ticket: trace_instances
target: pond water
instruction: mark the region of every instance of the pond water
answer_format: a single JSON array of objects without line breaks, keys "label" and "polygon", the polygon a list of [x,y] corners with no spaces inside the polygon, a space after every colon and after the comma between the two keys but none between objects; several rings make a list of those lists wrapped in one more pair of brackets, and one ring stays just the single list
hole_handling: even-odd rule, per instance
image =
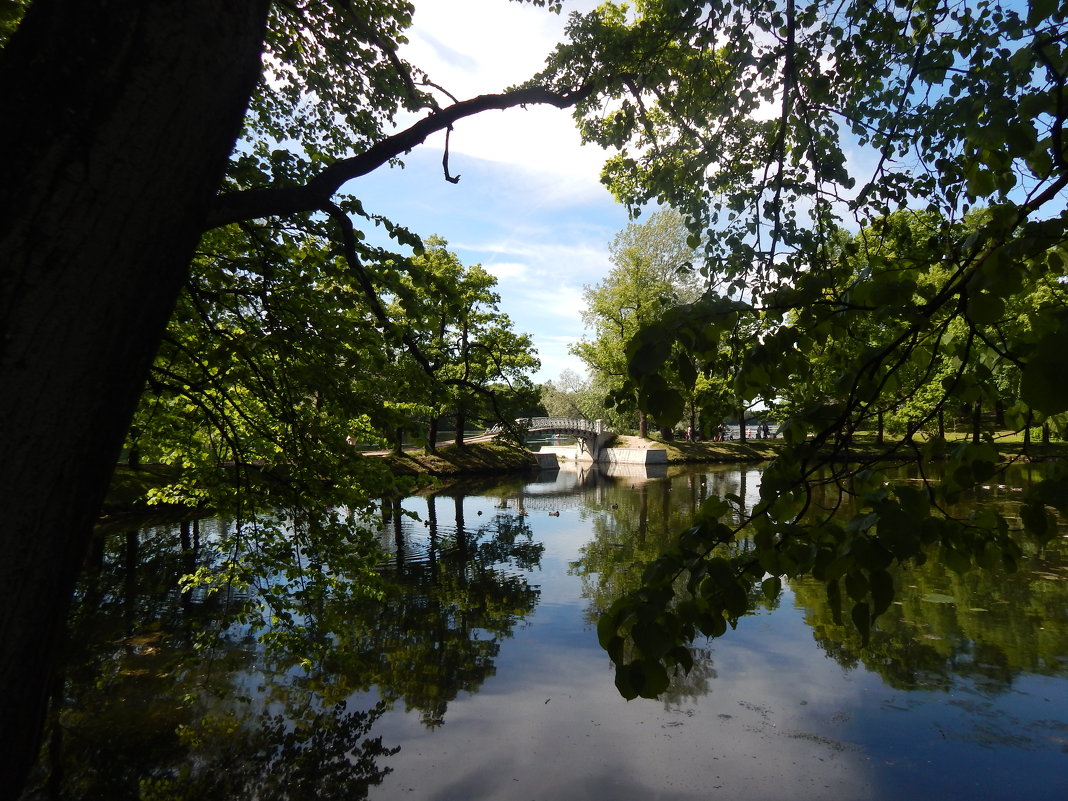
[{"label": "pond water", "polygon": [[[598,612],[639,581],[641,562],[653,558],[706,496],[731,492],[755,502],[759,468],[704,467],[558,471],[527,478],[473,483],[403,500],[384,520],[379,541],[391,557],[380,568],[387,582],[381,598],[315,596],[289,627],[275,626],[255,638],[246,624],[218,622],[242,593],[180,594],[167,588],[183,558],[173,529],[151,529],[113,541],[75,616],[66,694],[52,721],[34,798],[142,798],[601,799],[938,799],[1068,799],[1068,542],[1062,537],[1014,574],[952,574],[933,562],[898,576],[898,599],[865,649],[854,634],[833,624],[817,583],[798,581],[720,640],[700,644],[696,665],[659,700],[624,701],[613,687],[613,669],[593,630]],[[985,503],[1012,503],[1012,481],[989,489]]]}]

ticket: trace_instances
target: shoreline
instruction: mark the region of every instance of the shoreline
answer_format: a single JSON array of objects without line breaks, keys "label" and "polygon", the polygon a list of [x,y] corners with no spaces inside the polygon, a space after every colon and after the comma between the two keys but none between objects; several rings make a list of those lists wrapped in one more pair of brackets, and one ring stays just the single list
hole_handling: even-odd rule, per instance
[{"label": "shoreline", "polygon": [[[361,453],[361,458],[381,460],[395,477],[410,482],[410,491],[417,492],[444,481],[500,475],[518,474],[539,470],[534,453],[510,443],[496,440],[481,440],[466,443],[462,448],[446,444],[430,454],[419,451]],[[147,505],[143,499],[148,490],[174,476],[175,469],[159,465],[144,465],[135,471],[121,464],[117,469],[96,525],[113,525],[131,517],[178,519],[205,510],[171,504]],[[666,450],[666,464],[750,464],[769,461],[777,457],[787,444],[782,439],[714,442],[664,441],[621,434],[616,440],[615,447]],[[994,440],[1005,463],[1068,460],[1068,442],[1030,443],[1025,454],[1022,442]],[[908,451],[892,452],[900,442],[889,441],[880,445],[871,440],[859,439],[835,461],[881,461],[888,464],[914,460]],[[949,449],[967,439],[962,435],[948,443]]]}]

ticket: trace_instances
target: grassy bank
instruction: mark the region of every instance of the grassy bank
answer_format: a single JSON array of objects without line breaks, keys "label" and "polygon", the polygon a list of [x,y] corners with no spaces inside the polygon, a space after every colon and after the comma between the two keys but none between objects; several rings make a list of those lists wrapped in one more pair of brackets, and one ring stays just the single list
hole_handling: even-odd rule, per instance
[{"label": "grassy bank", "polygon": [[395,475],[407,477],[427,476],[441,478],[469,475],[481,475],[523,471],[537,468],[537,460],[531,453],[512,444],[501,441],[488,440],[466,444],[459,448],[453,445],[438,448],[435,453],[429,454],[419,451],[409,451],[399,454],[385,454],[375,458],[382,458]]},{"label": "grassy bank", "polygon": [[756,462],[769,460],[775,458],[781,450],[784,444],[782,440],[753,440],[743,443],[736,441],[714,442],[710,441],[692,442],[684,440],[663,441],[658,439],[629,436],[620,436],[614,446],[619,447],[645,449],[664,449],[667,453],[667,458],[670,463],[705,463]]},{"label": "grassy bank", "polygon": [[[651,448],[666,450],[669,463],[732,462],[756,462],[774,459],[786,445],[783,440],[749,440],[745,444],[737,441],[715,442],[688,442],[684,440],[663,441],[652,438],[645,439],[632,436],[620,436],[616,447]],[[1056,460],[1068,460],[1068,442],[1057,441],[1044,444],[1034,440],[1025,444],[1022,434],[1015,432],[993,432],[994,443],[1005,460],[1038,462]],[[855,435],[848,450],[838,456],[841,460],[864,461],[886,458],[890,461],[911,460],[914,455],[913,449],[895,438],[885,437],[883,443],[877,443],[874,433],[861,432]],[[958,444],[970,440],[969,435],[958,433],[947,435],[947,444],[950,451]],[[921,446],[925,440],[917,436],[916,443]]]}]

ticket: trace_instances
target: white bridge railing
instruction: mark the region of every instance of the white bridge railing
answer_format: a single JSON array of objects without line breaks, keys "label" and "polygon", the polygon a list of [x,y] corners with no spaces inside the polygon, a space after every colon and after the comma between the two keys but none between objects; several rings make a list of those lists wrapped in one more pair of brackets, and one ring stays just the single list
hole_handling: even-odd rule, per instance
[{"label": "white bridge railing", "polygon": [[[517,426],[524,427],[529,431],[553,431],[594,435],[603,433],[605,429],[603,420],[594,421],[583,419],[555,417],[535,417],[531,418],[520,418],[515,421]],[[489,429],[487,433],[498,433],[504,429],[498,424]]]},{"label": "white bridge railing", "polygon": [[543,430],[574,431],[594,434],[603,432],[603,422],[599,421],[592,421],[584,419],[553,417],[534,417],[526,421],[528,431]]}]

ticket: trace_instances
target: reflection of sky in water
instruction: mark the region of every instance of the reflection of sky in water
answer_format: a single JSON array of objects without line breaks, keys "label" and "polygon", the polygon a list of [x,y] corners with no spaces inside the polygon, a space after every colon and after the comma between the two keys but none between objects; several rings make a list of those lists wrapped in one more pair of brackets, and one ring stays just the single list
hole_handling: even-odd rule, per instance
[{"label": "reflection of sky in water", "polygon": [[[611,513],[597,503],[611,503],[610,490],[564,470],[553,482],[544,477],[523,491],[526,519],[545,549],[540,566],[527,580],[541,587],[541,598],[532,615],[503,642],[494,673],[475,695],[463,695],[450,703],[443,727],[423,729],[416,714],[395,710],[378,721],[373,734],[402,750],[385,762],[395,770],[371,795],[371,799],[654,799],[743,798],[758,801],[778,799],[1068,799],[1068,690],[1066,680],[1024,675],[1000,696],[984,696],[965,679],[957,679],[949,692],[907,692],[891,688],[862,667],[847,671],[822,652],[787,590],[777,610],[750,617],[706,650],[707,687],[668,703],[646,700],[622,701],[612,683],[612,668],[584,617],[590,601],[581,597],[582,582],[567,570],[591,536],[593,515]],[[743,480],[736,470],[706,470],[705,485],[717,493],[734,492],[755,502],[759,473],[750,469]],[[467,527],[472,530],[500,512],[517,514],[519,500],[470,496],[462,502]],[[549,506],[532,503],[572,489],[591,502],[592,509],[561,499],[554,517]],[[453,501],[439,498],[438,519],[452,519]],[[404,506],[424,516],[426,501],[412,498]],[[620,477],[615,486],[640,479]]]}]

